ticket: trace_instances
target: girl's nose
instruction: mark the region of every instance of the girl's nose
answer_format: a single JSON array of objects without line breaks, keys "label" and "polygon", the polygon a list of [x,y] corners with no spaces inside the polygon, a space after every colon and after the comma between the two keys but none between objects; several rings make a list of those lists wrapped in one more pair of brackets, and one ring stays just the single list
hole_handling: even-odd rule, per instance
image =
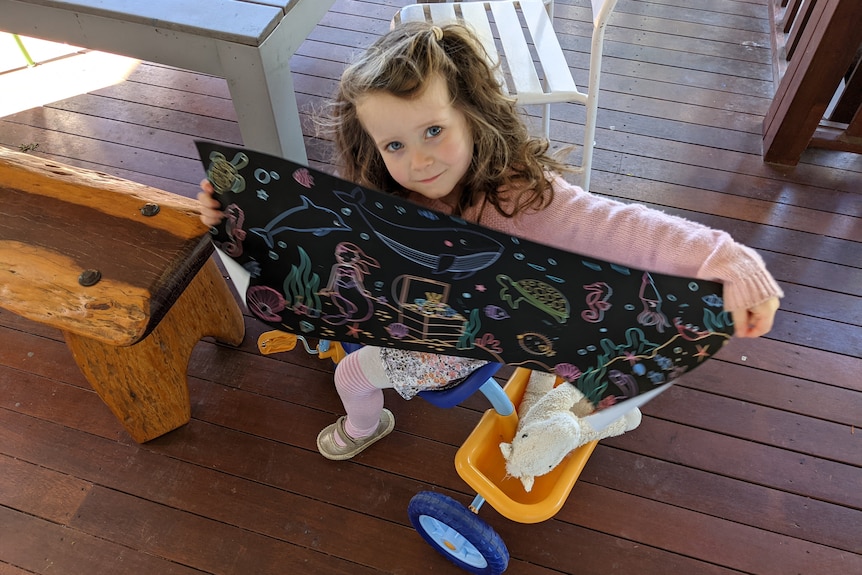
[{"label": "girl's nose", "polygon": [[430,166],[433,161],[433,159],[430,155],[420,151],[414,153],[411,157],[411,168],[414,170],[421,170]]}]

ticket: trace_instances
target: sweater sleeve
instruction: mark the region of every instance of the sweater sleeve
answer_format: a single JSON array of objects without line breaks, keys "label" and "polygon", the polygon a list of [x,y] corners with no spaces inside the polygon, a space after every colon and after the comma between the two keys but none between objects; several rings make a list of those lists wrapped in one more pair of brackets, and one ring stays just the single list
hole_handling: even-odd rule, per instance
[{"label": "sweater sleeve", "polygon": [[655,272],[722,282],[724,286],[724,305],[727,310],[748,309],[774,296],[783,297],[783,292],[767,269],[761,257],[754,250],[734,241],[727,233],[641,205],[624,203],[593,195],[557,177],[553,204],[542,211],[521,214],[514,219],[504,218],[494,210],[486,211],[481,219],[483,225],[544,244],[622,265]]}]

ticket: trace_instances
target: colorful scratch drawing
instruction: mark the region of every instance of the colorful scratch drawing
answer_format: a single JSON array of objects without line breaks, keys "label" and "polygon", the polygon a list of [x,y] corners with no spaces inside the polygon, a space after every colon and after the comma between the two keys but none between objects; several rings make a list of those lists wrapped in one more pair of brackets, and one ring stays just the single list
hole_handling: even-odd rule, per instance
[{"label": "colorful scratch drawing", "polygon": [[655,389],[702,363],[728,341],[733,330],[728,313],[723,311],[721,284],[636,270],[499,233],[339,179],[280,158],[220,145],[198,142],[201,158],[227,215],[223,223],[212,230],[214,243],[251,277],[243,295],[250,311],[264,323],[288,332],[325,339],[471,357],[548,371],[575,383],[595,404],[606,406]]}]

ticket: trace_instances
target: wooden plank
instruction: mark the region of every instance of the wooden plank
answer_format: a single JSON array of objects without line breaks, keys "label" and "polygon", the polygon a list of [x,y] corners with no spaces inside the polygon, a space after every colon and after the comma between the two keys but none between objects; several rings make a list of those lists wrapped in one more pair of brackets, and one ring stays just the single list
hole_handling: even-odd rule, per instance
[{"label": "wooden plank", "polygon": [[719,474],[714,474],[600,444],[591,457],[580,481],[705,514],[801,540],[834,547],[852,553],[860,553],[860,542],[854,533],[860,519],[860,511],[773,489],[742,481]]},{"label": "wooden plank", "polygon": [[206,575],[201,571],[193,569],[75,530],[0,506],[0,522],[3,526],[3,536],[0,540],[0,557],[19,568],[41,574],[53,571],[71,575],[87,575],[95,573],[125,573],[177,575]]},{"label": "wooden plank", "polygon": [[66,523],[72,518],[93,487],[92,483],[67,475],[58,473],[39,466],[6,456],[0,454],[0,505],[7,507],[57,523]]}]

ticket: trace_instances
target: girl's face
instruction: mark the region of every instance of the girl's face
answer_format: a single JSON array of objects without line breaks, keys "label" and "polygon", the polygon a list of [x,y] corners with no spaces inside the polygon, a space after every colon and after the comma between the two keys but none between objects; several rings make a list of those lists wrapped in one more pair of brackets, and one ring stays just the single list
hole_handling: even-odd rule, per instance
[{"label": "girl's face", "polygon": [[443,199],[453,193],[450,203],[454,205],[461,183],[471,164],[473,153],[473,138],[464,114],[453,107],[445,81],[440,76],[430,81],[420,97],[405,99],[381,92],[367,94],[356,104],[357,117],[367,133],[375,143],[390,175],[404,188],[431,199]]}]

